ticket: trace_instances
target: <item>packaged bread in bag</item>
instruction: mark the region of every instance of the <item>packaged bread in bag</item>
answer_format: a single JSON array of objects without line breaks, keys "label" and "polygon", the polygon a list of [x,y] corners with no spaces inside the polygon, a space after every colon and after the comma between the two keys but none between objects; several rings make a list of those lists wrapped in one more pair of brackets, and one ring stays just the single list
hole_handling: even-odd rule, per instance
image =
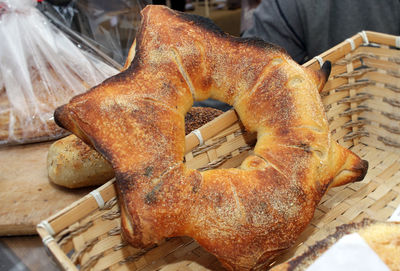
[{"label": "packaged bread in bag", "polygon": [[117,73],[117,69],[107,64],[90,53],[81,49],[69,39],[66,35],[51,24],[35,7],[37,1],[29,0],[0,0],[0,137],[0,145],[17,144],[44,141],[58,138],[66,135],[66,131],[57,126],[53,119],[53,112],[56,107],[67,102],[72,97],[85,91],[89,88],[100,83],[105,79]]}]

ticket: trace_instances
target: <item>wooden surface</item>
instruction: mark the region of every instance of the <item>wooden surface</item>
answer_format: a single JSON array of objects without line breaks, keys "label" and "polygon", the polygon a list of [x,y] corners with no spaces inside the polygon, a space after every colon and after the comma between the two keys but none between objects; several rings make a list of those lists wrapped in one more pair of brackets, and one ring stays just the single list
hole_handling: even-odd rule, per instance
[{"label": "wooden surface", "polygon": [[95,188],[76,189],[76,190],[65,189],[50,183],[47,176],[46,163],[47,151],[51,142],[41,143],[7,147],[0,147],[0,235],[11,235],[36,234],[36,224],[72,203],[88,193]]}]

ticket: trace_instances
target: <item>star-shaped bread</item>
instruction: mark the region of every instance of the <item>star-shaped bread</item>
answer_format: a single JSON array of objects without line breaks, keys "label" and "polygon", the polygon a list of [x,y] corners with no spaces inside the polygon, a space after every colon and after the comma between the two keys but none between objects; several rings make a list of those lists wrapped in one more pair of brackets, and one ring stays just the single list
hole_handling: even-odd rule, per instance
[{"label": "star-shaped bread", "polygon": [[[298,65],[280,47],[258,40],[233,37],[221,31],[209,20],[202,17],[173,11],[166,7],[149,5],[142,12],[142,22],[136,37],[133,58],[126,70],[84,93],[75,97],[67,104],[57,109],[55,113],[56,122],[90,144],[110,162],[115,170],[124,238],[134,247],[144,247],[159,242],[167,237],[189,236],[218,258],[225,267],[232,270],[249,270],[267,266],[275,256],[289,248],[311,220],[318,203],[328,188],[363,179],[368,167],[367,163],[331,139],[327,120],[319,93],[328,77],[330,69],[329,62],[318,73]],[[208,98],[217,99],[233,106],[246,129],[257,134],[257,143],[252,154],[238,168],[210,170],[203,172],[187,168],[183,162],[184,148],[184,116],[195,100],[203,100]]]}]

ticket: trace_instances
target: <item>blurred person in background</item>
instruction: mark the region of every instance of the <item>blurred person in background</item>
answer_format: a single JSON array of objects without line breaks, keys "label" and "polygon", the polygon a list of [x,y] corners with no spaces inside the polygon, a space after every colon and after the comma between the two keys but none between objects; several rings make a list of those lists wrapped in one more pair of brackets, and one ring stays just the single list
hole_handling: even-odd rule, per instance
[{"label": "blurred person in background", "polygon": [[[325,51],[364,30],[375,31],[395,35],[400,35],[400,0],[263,0],[259,3],[255,0],[242,0],[242,8],[248,7],[246,14],[242,14],[242,20],[241,25],[242,37],[253,38],[259,38],[263,40],[283,47],[294,60],[302,64]],[[202,106],[209,106],[226,110],[230,108],[226,105],[214,100],[207,100],[199,103]]]},{"label": "blurred person in background", "polygon": [[294,0],[262,0],[252,14],[252,21],[247,29],[243,30],[242,37],[256,37],[268,42],[276,44],[286,49],[293,59],[300,63],[303,63],[310,59],[363,30],[375,31],[395,35],[400,35],[400,0]]},{"label": "blurred person in background", "polygon": [[[184,12],[185,10],[186,0],[170,0],[170,8],[175,10]],[[167,4],[166,0],[153,0],[152,3],[152,4],[157,5],[165,5]]]},{"label": "blurred person in background", "polygon": [[241,5],[240,32],[242,35],[244,31],[252,27],[253,25],[253,19],[252,17],[255,10],[259,4],[260,4],[261,0],[241,0]]}]

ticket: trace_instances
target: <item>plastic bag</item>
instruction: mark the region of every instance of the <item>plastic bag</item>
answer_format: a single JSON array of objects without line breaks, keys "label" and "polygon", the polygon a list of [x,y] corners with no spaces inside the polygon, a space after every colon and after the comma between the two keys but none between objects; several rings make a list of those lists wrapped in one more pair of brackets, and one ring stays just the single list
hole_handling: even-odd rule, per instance
[{"label": "plastic bag", "polygon": [[124,63],[141,21],[140,10],[153,1],[149,0],[115,0],[111,1],[101,0],[49,0],[40,2],[38,8],[48,19],[59,27],[66,27],[78,34],[122,66]]},{"label": "plastic bag", "polygon": [[140,10],[147,4],[152,2],[149,0],[116,0],[110,1],[88,0],[79,0],[74,2],[74,7],[76,11],[71,28],[78,32],[83,36],[95,41],[100,46],[102,51],[119,63],[123,65],[129,50],[134,40],[141,21]]},{"label": "plastic bag", "polygon": [[36,1],[30,0],[0,0],[0,145],[36,142],[54,139],[64,136],[67,132],[56,125],[53,119],[53,114],[56,107],[65,103],[73,96],[83,92],[119,71],[77,47],[61,32],[52,25],[35,7]]}]

